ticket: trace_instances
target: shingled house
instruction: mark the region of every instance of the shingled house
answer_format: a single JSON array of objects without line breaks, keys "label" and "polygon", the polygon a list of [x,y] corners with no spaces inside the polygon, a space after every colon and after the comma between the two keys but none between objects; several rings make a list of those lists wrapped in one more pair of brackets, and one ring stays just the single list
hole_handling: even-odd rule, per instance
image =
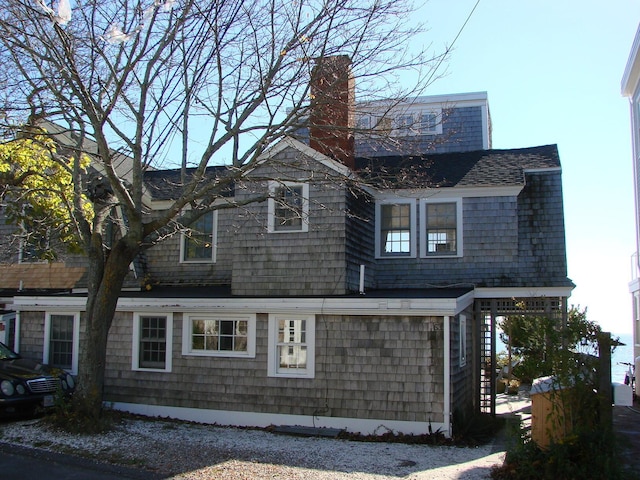
[{"label": "shingled house", "polygon": [[[373,103],[349,120],[364,130],[382,122],[397,140],[404,135],[412,140],[381,150],[361,137],[313,140],[319,136],[311,130],[309,143],[288,137],[271,146],[262,156],[263,163],[229,194],[239,199],[269,190],[269,199],[240,208],[220,210],[200,218],[191,235],[177,235],[146,252],[143,264],[145,288],[123,291],[109,338],[105,402],[126,411],[213,423],[256,426],[293,425],[340,428],[365,433],[380,433],[380,428],[413,434],[439,430],[447,435],[472,412],[494,410],[495,325],[500,316],[516,312],[564,316],[573,284],[567,277],[560,161],[556,145],[504,150],[490,149],[490,125],[485,93],[451,97],[422,98],[401,110],[405,118],[392,117],[393,109],[378,117]],[[83,330],[84,294],[77,288],[65,292],[25,292],[10,298],[8,308],[17,313],[15,344],[23,354],[49,361],[60,340],[51,336],[52,325],[63,320],[69,327],[66,343],[73,371]],[[146,172],[150,209],[162,210],[176,191],[175,170]],[[458,122],[447,136],[447,118]],[[275,166],[279,181],[266,181]]]}]

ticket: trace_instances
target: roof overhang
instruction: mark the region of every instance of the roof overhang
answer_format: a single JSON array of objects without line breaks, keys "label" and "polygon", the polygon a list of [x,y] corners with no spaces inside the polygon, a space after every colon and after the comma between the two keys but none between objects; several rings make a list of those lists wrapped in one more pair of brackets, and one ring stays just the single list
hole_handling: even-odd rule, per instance
[{"label": "roof overhang", "polygon": [[415,197],[419,196],[422,198],[434,199],[496,197],[517,197],[525,186],[523,185],[512,185],[510,186],[490,186],[468,187],[463,186],[457,187],[444,187],[436,188],[414,189],[382,190],[374,196],[378,199],[395,198],[400,196]]},{"label": "roof overhang", "polygon": [[529,287],[514,287],[492,288],[475,288],[475,298],[481,299],[500,298],[521,298],[570,297],[572,290],[576,287],[572,286],[544,287],[538,287],[533,286]]},{"label": "roof overhang", "polygon": [[634,39],[630,53],[623,76],[621,83],[621,92],[624,97],[632,97],[638,85],[640,78],[640,25]]},{"label": "roof overhang", "polygon": [[[249,298],[241,297],[219,298],[187,298],[124,296],[118,300],[117,311],[130,311],[141,312],[148,311],[201,312],[232,311],[240,313],[284,313],[352,315],[419,316],[455,316],[470,306],[475,298],[472,290],[451,298],[387,297],[370,297],[366,295],[346,297],[282,298]],[[74,296],[20,296],[13,299],[12,308],[19,311],[81,311],[85,309],[86,297],[78,295]]]},{"label": "roof overhang", "polygon": [[[188,313],[205,311],[209,312],[266,313],[283,313],[351,315],[357,316],[368,315],[401,316],[453,316],[459,314],[472,305],[475,299],[504,298],[545,298],[570,297],[573,287],[508,287],[504,288],[478,288],[452,294],[443,289],[441,296],[434,295],[422,296],[414,293],[404,296],[400,290],[388,295],[363,295],[303,298],[293,297],[215,297],[180,297],[144,295],[122,295],[118,301],[117,311],[124,312],[167,311]],[[86,295],[35,295],[14,297],[8,306],[18,311],[83,311],[86,303]]]}]

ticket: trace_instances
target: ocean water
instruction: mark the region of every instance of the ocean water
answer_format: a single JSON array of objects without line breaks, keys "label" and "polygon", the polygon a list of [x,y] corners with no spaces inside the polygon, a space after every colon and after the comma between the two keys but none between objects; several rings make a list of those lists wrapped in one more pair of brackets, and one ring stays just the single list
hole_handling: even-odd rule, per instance
[{"label": "ocean water", "polygon": [[625,374],[628,368],[627,366],[618,364],[622,362],[634,363],[633,350],[633,345],[632,341],[633,337],[631,333],[623,334],[617,334],[613,333],[611,338],[619,337],[620,341],[627,345],[615,347],[612,357],[612,364],[611,368],[612,374],[612,382],[622,383],[624,382]]},{"label": "ocean water", "polygon": [[[633,345],[632,341],[633,337],[631,333],[624,333],[622,334],[612,333],[612,337],[614,340],[617,336],[621,342],[625,344],[624,346],[619,346],[613,351],[611,368],[612,376],[612,382],[623,383],[628,366],[619,364],[622,362],[634,363],[633,350]],[[500,340],[498,335],[497,342],[497,351],[499,352],[507,350],[505,345]],[[639,378],[637,374],[635,378]]]}]

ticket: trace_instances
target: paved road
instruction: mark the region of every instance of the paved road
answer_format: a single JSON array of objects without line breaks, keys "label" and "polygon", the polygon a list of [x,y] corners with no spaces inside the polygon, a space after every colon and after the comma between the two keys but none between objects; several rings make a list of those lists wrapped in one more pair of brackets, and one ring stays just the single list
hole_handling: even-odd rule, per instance
[{"label": "paved road", "polygon": [[145,471],[103,464],[90,460],[74,456],[40,451],[8,444],[0,442],[0,477],[4,480],[22,480],[27,479],[50,480],[109,480],[118,479],[157,480],[163,477]]}]

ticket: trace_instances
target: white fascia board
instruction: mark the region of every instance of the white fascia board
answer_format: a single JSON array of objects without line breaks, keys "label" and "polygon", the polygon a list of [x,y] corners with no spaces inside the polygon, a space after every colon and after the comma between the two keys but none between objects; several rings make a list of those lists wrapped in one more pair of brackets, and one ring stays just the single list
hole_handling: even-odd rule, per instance
[{"label": "white fascia board", "polygon": [[529,287],[515,287],[493,288],[475,288],[475,297],[479,299],[502,298],[533,298],[556,297],[569,297],[574,287],[538,287],[533,286]]},{"label": "white fascia board", "polygon": [[491,134],[490,130],[491,124],[490,113],[489,108],[487,103],[484,104],[486,105],[482,105],[482,126],[483,148],[486,150],[492,147],[490,140],[491,140]]},{"label": "white fascia board", "polygon": [[[155,298],[121,297],[117,305],[117,311],[155,311],[159,309],[176,312],[225,311],[260,313],[288,313],[354,315],[433,316],[455,315],[466,308],[473,300],[472,292],[456,298],[369,298],[365,295],[358,298]],[[86,302],[85,297],[53,296],[25,296],[16,298],[15,310],[26,311],[84,310]]]},{"label": "white fascia board", "polygon": [[431,108],[453,106],[459,107],[466,106],[485,106],[488,102],[488,96],[486,91],[482,92],[473,92],[454,94],[431,95],[421,96],[404,99],[389,99],[366,101],[361,101],[356,103],[356,109],[362,109],[363,113],[371,111],[376,111],[378,107],[392,108],[392,109],[410,106],[427,106]]},{"label": "white fascia board", "polygon": [[71,311],[84,311],[86,306],[86,298],[77,296],[22,296],[14,298],[13,305],[14,309],[18,311],[43,311],[54,310],[59,311],[65,309]]},{"label": "white fascia board", "polygon": [[621,82],[621,92],[624,97],[632,97],[638,85],[640,78],[640,24],[635,36]]},{"label": "white fascia board", "polygon": [[310,157],[341,175],[350,178],[354,177],[353,171],[341,163],[330,158],[313,149],[304,143],[289,136],[285,136],[274,145],[270,147],[257,158],[257,166],[266,162],[287,148],[292,148],[305,155]]},{"label": "white fascia board", "polygon": [[375,195],[375,200],[382,200],[402,198],[443,199],[475,198],[484,197],[517,197],[525,186],[523,185],[514,185],[512,186],[465,187],[447,187],[428,189],[384,190]]},{"label": "white fascia board", "polygon": [[541,168],[527,168],[523,169],[524,174],[533,173],[541,173],[558,172],[562,172],[562,168],[560,167],[545,167]]},{"label": "white fascia board", "polygon": [[629,293],[633,293],[632,294],[637,292],[640,291],[640,279],[635,279],[631,281],[628,283]]}]

